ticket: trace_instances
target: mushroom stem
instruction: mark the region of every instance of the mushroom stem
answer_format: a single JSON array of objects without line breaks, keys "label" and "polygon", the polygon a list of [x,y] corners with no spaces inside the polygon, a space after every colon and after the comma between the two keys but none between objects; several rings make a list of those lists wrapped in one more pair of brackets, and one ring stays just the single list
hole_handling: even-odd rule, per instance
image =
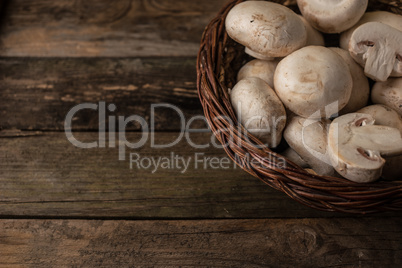
[{"label": "mushroom stem", "polygon": [[364,69],[366,75],[376,81],[386,81],[389,76],[396,77],[402,77],[402,63],[398,59],[397,61],[398,55],[402,54],[402,32],[388,25],[378,22],[368,22],[356,28],[351,37],[349,44],[349,51],[351,55]]},{"label": "mushroom stem", "polygon": [[333,166],[342,176],[350,180],[363,183],[377,180],[381,175],[385,160],[381,157],[386,156],[402,155],[402,139],[401,134],[398,129],[386,126],[374,125],[374,118],[368,114],[358,113],[350,113],[337,118],[332,122],[329,129],[328,142],[329,155]]},{"label": "mushroom stem", "polygon": [[350,141],[356,145],[369,151],[380,151],[381,156],[396,156],[402,154],[402,141],[401,134],[398,129],[385,126],[375,125],[366,125],[362,124],[360,127],[356,127],[353,131],[354,135]]},{"label": "mushroom stem", "polygon": [[363,55],[363,59],[366,59],[366,63],[364,69],[365,74],[369,77],[378,81],[386,81],[390,75],[394,67],[395,62],[396,58],[395,56],[395,52],[386,48],[388,44],[385,39],[384,41],[380,40],[377,44],[373,45],[368,45],[367,52]]}]

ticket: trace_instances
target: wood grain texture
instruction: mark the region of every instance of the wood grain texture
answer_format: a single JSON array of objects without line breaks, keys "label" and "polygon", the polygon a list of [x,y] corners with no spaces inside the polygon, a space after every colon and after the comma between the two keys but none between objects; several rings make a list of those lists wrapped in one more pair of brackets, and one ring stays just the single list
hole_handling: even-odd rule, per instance
[{"label": "wood grain texture", "polygon": [[[211,147],[211,133],[189,133],[191,142],[200,145],[210,144],[208,148],[194,149],[186,139],[167,149],[151,148],[150,140],[139,149],[125,149],[126,161],[119,161],[118,148],[108,148],[111,144],[105,140],[105,148],[81,149],[73,146],[64,135],[64,119],[69,110],[78,104],[103,102],[116,105],[116,111],[106,114],[113,117],[139,115],[149,122],[151,103],[169,103],[178,107],[187,120],[202,113],[196,91],[195,57],[203,29],[227,0],[191,1],[186,0],[3,0],[0,6],[0,267],[176,267],[180,266],[235,267],[402,267],[402,219],[399,212],[366,217],[316,211],[294,201],[281,192],[275,191],[233,165],[222,149]],[[155,114],[156,144],[165,144],[175,141],[181,126],[177,113],[166,109]],[[76,114],[73,122],[74,136],[82,142],[98,141],[98,112],[86,110]],[[171,160],[173,155],[190,161],[185,173],[182,164],[173,159],[170,167],[154,169],[150,161],[163,157]],[[129,123],[126,139],[133,143],[141,138],[139,125]],[[129,153],[138,154],[146,166],[130,168]],[[192,123],[192,128],[206,128],[201,120]],[[117,146],[120,139],[112,136]],[[201,162],[195,162],[197,154]]]},{"label": "wood grain texture", "polygon": [[[125,161],[119,161],[118,148],[108,148],[109,144],[105,144],[106,148],[80,149],[70,143],[64,133],[28,132],[25,136],[19,131],[9,131],[0,137],[0,217],[58,217],[89,218],[93,217],[148,218],[256,218],[345,216],[341,214],[319,212],[299,204],[278,191],[272,189],[234,165],[222,149],[213,148],[211,140],[212,133],[192,133],[188,136],[193,144],[210,146],[203,149],[194,149],[184,137],[177,145],[164,149],[151,149],[151,139],[140,149],[127,148]],[[155,170],[154,165],[149,163],[160,156],[171,159],[172,153],[189,161],[188,169],[184,171],[184,164],[172,160],[170,166],[160,166]],[[155,140],[157,144],[169,144],[177,139],[179,133],[156,133]],[[74,133],[77,140],[84,142],[98,141],[98,133]],[[137,153],[142,162],[134,163],[130,170],[129,153]],[[136,142],[141,138],[139,133],[127,133],[127,141]]]},{"label": "wood grain texture", "polygon": [[248,220],[167,221],[92,221],[70,220],[1,220],[0,249],[1,255],[0,266],[7,267],[155,267],[201,266],[216,267],[402,267],[402,218],[384,219],[368,218],[361,220],[352,219]]},{"label": "wood grain texture", "polygon": [[[185,57],[183,58],[106,58],[101,59],[95,58],[36,59],[14,58],[0,59],[0,128],[5,129],[15,128],[19,129],[64,130],[64,121],[68,111],[78,104],[103,102],[116,105],[116,111],[107,113],[106,119],[110,116],[121,116],[128,117],[132,115],[142,116],[149,124],[151,119],[151,105],[158,103],[168,103],[177,107],[185,118],[186,123],[193,116],[203,114],[196,89],[195,57]],[[154,113],[156,130],[170,131],[181,130],[181,118],[177,111],[170,108],[157,108]],[[73,126],[74,130],[99,130],[99,120],[98,111],[86,109],[75,114]],[[206,128],[206,122],[197,119],[191,126],[195,128]],[[138,124],[131,124],[127,128],[131,130],[138,130],[142,127]]]},{"label": "wood grain texture", "polygon": [[61,57],[125,57],[148,56],[193,56],[197,53],[202,32],[210,20],[215,16],[226,0],[207,0],[203,1],[171,0],[62,0],[55,1],[51,0],[13,0],[6,6],[4,22],[0,29],[0,56]]}]

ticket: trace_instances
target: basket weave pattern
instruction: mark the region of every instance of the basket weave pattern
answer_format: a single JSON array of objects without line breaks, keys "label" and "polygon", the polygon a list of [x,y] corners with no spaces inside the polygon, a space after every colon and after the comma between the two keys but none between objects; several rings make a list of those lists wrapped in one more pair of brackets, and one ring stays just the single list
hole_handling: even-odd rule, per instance
[{"label": "basket weave pattern", "polygon": [[[260,141],[245,130],[238,122],[230,102],[229,91],[235,83],[237,72],[244,62],[245,56],[243,47],[235,42],[226,34],[224,22],[227,14],[233,6],[245,0],[237,0],[228,2],[206,28],[203,35],[197,61],[197,84],[199,97],[207,120],[211,129],[224,148],[229,157],[247,172],[261,180],[268,185],[285,193],[296,201],[316,209],[327,211],[335,211],[361,214],[393,210],[402,210],[402,178],[398,181],[380,181],[368,184],[359,184],[340,178],[314,175],[299,167],[279,154],[264,146]],[[368,11],[381,10],[402,14],[402,1],[393,1],[369,1]],[[297,11],[294,1],[273,1],[289,7]]]}]

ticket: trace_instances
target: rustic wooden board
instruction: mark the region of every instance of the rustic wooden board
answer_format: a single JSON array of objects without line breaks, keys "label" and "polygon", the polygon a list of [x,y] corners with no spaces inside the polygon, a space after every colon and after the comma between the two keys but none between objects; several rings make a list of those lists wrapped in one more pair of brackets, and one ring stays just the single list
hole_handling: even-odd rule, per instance
[{"label": "rustic wooden board", "polygon": [[193,56],[197,53],[202,32],[207,24],[218,12],[227,0],[206,0],[202,1],[172,0],[81,0],[74,1],[68,0],[34,0],[8,0],[3,11],[4,16],[0,30],[0,56],[72,57],[96,57],[103,56],[110,57],[157,56]]},{"label": "rustic wooden board", "polygon": [[[126,161],[119,161],[119,148],[101,148],[85,149],[77,148],[68,141],[64,133],[5,131],[0,137],[0,217],[65,217],[82,218],[101,217],[140,218],[257,218],[346,216],[343,214],[322,212],[311,209],[292,200],[282,193],[272,189],[234,165],[221,149],[214,148],[211,141],[212,133],[191,133],[189,137],[194,144],[202,145],[209,144],[209,148],[195,150],[185,138],[173,147],[164,149],[153,149],[150,144],[151,139],[140,149],[126,149]],[[184,157],[190,164],[187,171],[183,172],[183,164],[172,164],[169,170],[168,166],[157,169],[153,174],[154,166],[147,163],[153,156],[156,161],[158,156],[171,158],[172,153],[176,156]],[[168,144],[176,140],[178,133],[155,133],[156,144]],[[98,133],[74,133],[77,140],[84,142],[98,141]],[[130,169],[129,153],[138,153],[143,164],[134,162],[133,169]],[[127,140],[134,142],[139,141],[141,137],[139,133],[127,133]]]},{"label": "rustic wooden board", "polygon": [[1,256],[0,265],[4,267],[83,267],[127,267],[131,266],[148,267],[208,266],[219,267],[402,267],[402,218],[383,219],[367,218],[360,220],[353,219],[247,220],[166,221],[118,221],[44,220],[1,220],[0,249]]},{"label": "rustic wooden board", "polygon": [[[151,119],[151,104],[166,103],[176,106],[181,112],[185,118],[186,123],[194,116],[203,114],[196,90],[196,84],[195,57],[181,57],[177,58],[68,58],[58,59],[14,58],[0,59],[0,128],[7,129],[11,128],[26,129],[64,130],[64,121],[68,111],[78,104],[106,102],[106,105],[116,104],[116,112],[107,112],[106,119],[110,116],[125,116],[138,115],[142,117],[149,123]],[[157,108],[154,113],[156,130],[179,130],[181,126],[181,118],[178,112],[171,108]],[[99,130],[99,122],[98,111],[86,109],[75,114],[74,119],[73,130]],[[201,120],[195,120],[191,127],[206,128],[205,122]],[[141,126],[137,124],[130,124],[127,129],[139,130]]]}]

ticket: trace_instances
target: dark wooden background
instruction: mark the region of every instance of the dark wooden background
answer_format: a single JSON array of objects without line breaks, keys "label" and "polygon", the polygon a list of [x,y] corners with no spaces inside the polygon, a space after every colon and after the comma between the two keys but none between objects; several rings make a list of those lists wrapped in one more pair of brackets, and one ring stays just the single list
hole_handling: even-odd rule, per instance
[{"label": "dark wooden background", "polygon": [[[176,169],[157,171],[130,169],[128,161],[118,161],[118,148],[79,149],[71,144],[64,133],[64,119],[69,110],[78,104],[103,102],[116,104],[116,112],[107,115],[122,116],[139,115],[150,121],[151,103],[170,103],[180,108],[187,119],[203,113],[197,97],[195,63],[202,31],[227,0],[34,0],[2,0],[0,12],[0,267],[106,267],[189,266],[259,267],[402,267],[402,218],[400,212],[362,216],[317,211],[299,204],[237,168],[204,170],[192,164],[185,174]],[[195,149],[183,140],[172,148],[158,150],[151,148],[150,141],[139,150],[127,149],[147,157],[170,156],[171,152],[186,158],[199,153],[209,157],[225,158],[224,150],[215,148]],[[180,122],[178,115],[171,109],[156,113],[155,135],[157,144],[172,142],[179,134]],[[81,142],[98,140],[98,118],[96,110],[77,113],[73,121],[74,134]],[[210,144],[212,133],[189,133],[195,144]],[[136,141],[142,136],[138,123],[128,126],[127,140]],[[206,128],[205,124],[198,119],[191,127]]]}]

